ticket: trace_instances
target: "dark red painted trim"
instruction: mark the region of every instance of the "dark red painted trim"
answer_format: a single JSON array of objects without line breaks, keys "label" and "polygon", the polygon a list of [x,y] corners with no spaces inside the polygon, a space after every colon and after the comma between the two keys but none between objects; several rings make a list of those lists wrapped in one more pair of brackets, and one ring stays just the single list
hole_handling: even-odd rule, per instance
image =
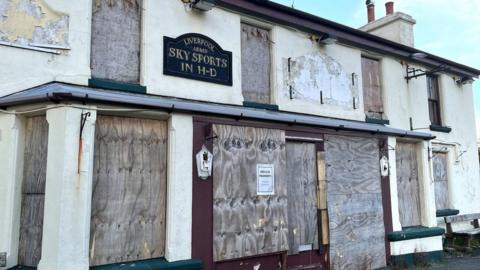
[{"label": "dark red painted trim", "polygon": [[[389,263],[391,259],[390,242],[388,239],[387,234],[393,231],[392,212],[391,204],[390,181],[390,176],[381,177],[382,200],[385,232],[385,241],[386,259]],[[389,159],[388,143],[388,139],[384,138],[379,140],[379,146],[380,158],[385,155]]]},{"label": "dark red painted trim", "polygon": [[198,177],[195,157],[205,143],[209,151],[212,151],[212,140],[205,142],[205,138],[209,136],[208,132],[211,130],[211,124],[204,122],[193,121],[193,145],[192,158],[193,162],[192,166],[193,180],[192,209],[192,258],[203,260],[203,269],[208,270],[214,270],[213,257],[213,208],[212,204],[213,200],[213,184],[212,177],[208,177],[206,181]]}]

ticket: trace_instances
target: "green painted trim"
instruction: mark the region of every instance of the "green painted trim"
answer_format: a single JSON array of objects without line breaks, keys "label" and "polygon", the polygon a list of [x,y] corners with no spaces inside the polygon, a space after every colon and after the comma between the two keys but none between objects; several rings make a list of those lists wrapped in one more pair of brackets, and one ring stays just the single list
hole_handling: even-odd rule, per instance
[{"label": "green painted trim", "polygon": [[278,105],[268,104],[260,103],[245,101],[244,100],[243,105],[244,107],[248,107],[262,109],[278,111],[279,109]]},{"label": "green painted trim", "polygon": [[[203,270],[202,261],[196,259],[180,261],[173,262],[169,262],[162,258],[157,259],[152,259],[148,260],[136,261],[125,263],[121,263],[105,265],[97,266],[90,267],[91,270],[124,270],[122,269],[129,270]],[[23,266],[16,266],[14,267],[7,270],[36,270],[36,268]]]},{"label": "green painted trim", "polygon": [[401,231],[397,231],[391,232],[387,234],[389,241],[393,242],[414,239],[423,238],[442,235],[446,232],[443,228],[435,227],[430,228],[419,226],[417,227],[413,227],[405,228]]},{"label": "green painted trim", "polygon": [[430,130],[438,132],[449,133],[452,131],[452,128],[444,126],[432,125],[430,125]]},{"label": "green painted trim", "polygon": [[426,252],[419,253],[415,253],[391,256],[391,264],[396,267],[402,268],[409,268],[415,266],[427,266],[432,263],[439,262],[443,260],[443,255],[444,255],[442,250],[438,251]]},{"label": "green painted trim", "polygon": [[146,87],[138,84],[125,83],[116,81],[101,79],[95,78],[91,78],[88,82],[88,86],[94,88],[100,88],[104,89],[117,90],[144,94],[147,92]]},{"label": "green painted trim", "polygon": [[390,124],[389,120],[388,120],[373,118],[366,116],[365,122],[368,123],[379,124],[384,125],[388,125]]},{"label": "green painted trim", "polygon": [[436,217],[441,217],[457,215],[459,214],[459,210],[455,209],[440,209],[436,210]]},{"label": "green painted trim", "polygon": [[202,261],[197,259],[172,262],[169,262],[162,258],[158,259],[152,259],[148,260],[136,261],[125,263],[121,263],[106,265],[90,267],[91,270],[115,270],[119,269],[138,270],[202,270]]}]

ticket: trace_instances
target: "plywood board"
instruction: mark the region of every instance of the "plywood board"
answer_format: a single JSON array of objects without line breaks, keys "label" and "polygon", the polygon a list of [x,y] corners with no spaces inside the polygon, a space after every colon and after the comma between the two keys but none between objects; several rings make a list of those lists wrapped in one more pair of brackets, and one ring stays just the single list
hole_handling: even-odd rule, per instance
[{"label": "plywood board", "polygon": [[97,116],[95,140],[93,186],[90,240],[90,265],[97,265],[154,258],[164,256],[165,238],[166,175],[167,145],[167,125],[165,121],[105,116]]},{"label": "plywood board", "polygon": [[434,179],[435,191],[435,199],[436,209],[445,209],[449,208],[448,191],[448,187],[447,164],[447,153],[441,152],[434,152],[432,159]]},{"label": "plywood board", "polygon": [[[213,125],[213,132],[217,137],[214,142],[213,149],[214,160],[213,165],[213,253],[214,261],[220,261],[283,251],[288,250],[288,221],[286,168],[285,145],[285,133],[279,130],[221,125]],[[256,169],[256,164],[274,164],[275,174],[275,195],[267,196],[257,196]]]},{"label": "plywood board", "polygon": [[43,225],[44,203],[44,199],[46,179],[46,174],[48,143],[48,123],[45,116],[28,117],[26,121],[24,158],[24,164],[22,190],[22,199],[20,225],[19,255],[18,258],[19,264],[27,266],[36,267],[40,261],[41,253]]},{"label": "plywood board", "polygon": [[261,103],[270,103],[270,79],[271,61],[269,31],[264,29],[253,26],[248,24],[242,23],[241,30],[242,82],[242,91],[245,101]]},{"label": "plywood board", "polygon": [[402,227],[415,226],[421,225],[421,214],[420,195],[416,147],[414,143],[405,143],[399,142],[396,146],[396,159],[397,181],[397,187],[399,208],[400,220]]},{"label": "plywood board", "polygon": [[380,170],[379,165],[379,154],[378,139],[338,136],[326,136],[325,148],[327,189],[327,196],[330,236],[330,269],[376,269],[386,266],[385,247],[385,228],[384,228]]},{"label": "plywood board", "polygon": [[92,16],[91,63],[92,73],[92,77],[96,78],[113,80],[122,82],[139,83],[140,63],[141,18],[142,8],[142,0],[123,0],[119,1],[103,0],[94,0]]},{"label": "plywood board", "polygon": [[383,112],[383,105],[380,66],[380,61],[366,57],[362,57],[362,79],[363,83],[364,103],[365,112],[369,117],[380,118]]},{"label": "plywood board", "polygon": [[314,143],[287,142],[286,147],[286,165],[288,204],[289,240],[289,254],[297,254],[299,246],[304,245],[312,245],[312,247],[318,247],[317,199],[317,168],[316,147]]}]

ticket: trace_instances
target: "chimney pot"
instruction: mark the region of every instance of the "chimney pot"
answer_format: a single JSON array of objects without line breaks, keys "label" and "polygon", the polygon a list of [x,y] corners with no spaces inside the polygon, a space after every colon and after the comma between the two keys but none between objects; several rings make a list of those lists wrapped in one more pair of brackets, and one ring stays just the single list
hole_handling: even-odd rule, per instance
[{"label": "chimney pot", "polygon": [[375,8],[374,1],[372,0],[367,0],[366,2],[368,18],[368,23],[375,21]]},{"label": "chimney pot", "polygon": [[394,13],[394,2],[392,1],[390,1],[385,4],[386,8],[386,15],[390,15]]}]

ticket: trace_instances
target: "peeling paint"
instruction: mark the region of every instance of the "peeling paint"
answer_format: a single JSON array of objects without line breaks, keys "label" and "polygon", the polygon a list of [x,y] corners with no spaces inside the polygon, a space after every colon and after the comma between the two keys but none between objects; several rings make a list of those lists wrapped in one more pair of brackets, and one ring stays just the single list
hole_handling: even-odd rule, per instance
[{"label": "peeling paint", "polygon": [[21,45],[28,45],[32,43],[54,45],[68,47],[68,37],[69,15],[55,11],[46,4],[44,0],[2,0],[0,3],[0,29],[0,41],[9,42]]},{"label": "peeling paint", "polygon": [[347,73],[340,64],[331,57],[318,53],[314,53],[295,58],[284,59],[283,63],[284,83],[283,95],[290,99],[290,86],[293,92],[292,98],[307,101],[318,104],[326,104],[339,106],[352,109],[354,101],[358,101],[358,87],[356,81],[352,82],[352,74]]}]

